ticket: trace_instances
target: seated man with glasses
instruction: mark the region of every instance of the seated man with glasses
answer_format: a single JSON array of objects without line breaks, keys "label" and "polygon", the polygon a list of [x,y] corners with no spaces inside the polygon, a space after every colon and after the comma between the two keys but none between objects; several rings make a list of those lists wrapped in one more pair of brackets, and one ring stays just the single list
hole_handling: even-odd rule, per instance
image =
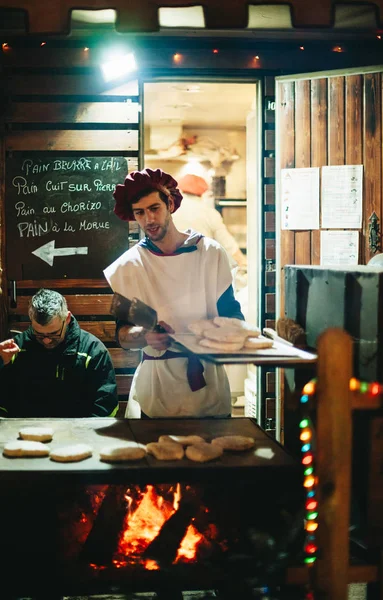
[{"label": "seated man with glasses", "polygon": [[97,337],[82,330],[76,320],[68,309],[66,300],[60,293],[47,289],[41,289],[31,299],[28,312],[32,325],[24,332],[16,335],[14,339],[10,339],[0,343],[0,356],[2,360],[0,371],[0,417],[18,417],[22,418],[37,417],[74,417],[115,416],[118,407],[116,381],[114,370],[108,350]]}]

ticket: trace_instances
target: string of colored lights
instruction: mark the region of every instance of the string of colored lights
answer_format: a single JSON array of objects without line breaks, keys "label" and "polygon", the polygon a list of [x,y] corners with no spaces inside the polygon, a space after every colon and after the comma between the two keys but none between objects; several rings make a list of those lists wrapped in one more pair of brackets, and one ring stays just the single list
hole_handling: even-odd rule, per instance
[{"label": "string of colored lights", "polygon": [[[316,539],[316,535],[318,527],[318,522],[317,477],[315,473],[315,460],[313,444],[314,432],[314,428],[308,413],[309,399],[316,393],[316,379],[313,379],[304,386],[300,400],[302,415],[300,423],[300,436],[302,457],[301,460],[304,470],[303,472],[304,476],[303,485],[306,492],[305,507],[306,511],[305,520],[305,526],[306,536],[304,546],[304,563],[311,567],[316,561],[318,548]],[[383,393],[383,384],[375,382],[371,383],[359,380],[355,378],[351,378],[349,384],[350,391],[373,396],[377,396]],[[313,600],[314,597],[312,591],[309,591],[305,600]]]},{"label": "string of colored lights", "polygon": [[304,560],[305,564],[312,565],[316,560],[317,547],[316,538],[316,531],[318,527],[317,516],[318,518],[318,504],[316,490],[317,478],[315,474],[314,454],[313,445],[313,425],[307,410],[309,399],[315,392],[316,388],[316,379],[309,381],[304,387],[302,395],[300,400],[302,409],[302,419],[299,424],[300,428],[300,436],[302,457],[301,460],[304,470],[303,472],[304,476],[303,484],[306,493],[305,506],[306,511],[305,518],[305,525],[306,537],[304,547],[304,551],[305,555]]}]

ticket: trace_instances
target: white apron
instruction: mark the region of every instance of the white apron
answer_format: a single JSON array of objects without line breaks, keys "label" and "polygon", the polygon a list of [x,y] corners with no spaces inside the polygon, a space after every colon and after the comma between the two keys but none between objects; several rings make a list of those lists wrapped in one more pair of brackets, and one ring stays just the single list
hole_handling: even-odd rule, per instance
[{"label": "white apron", "polygon": [[[172,255],[157,255],[139,244],[129,250],[103,271],[113,290],[129,298],[137,297],[157,311],[158,320],[167,322],[177,333],[188,332],[187,326],[194,320],[217,316],[217,301],[232,282],[232,278],[226,253],[221,246],[211,239],[202,237],[198,243],[196,251]],[[190,388],[187,378],[187,358],[179,357],[162,360],[144,360],[137,368],[133,379],[126,417],[139,417],[136,402],[140,405],[142,411],[150,417],[186,417],[225,416],[231,413],[230,389],[224,367],[202,361],[206,386],[194,392]],[[164,355],[166,351],[157,351],[147,345],[143,350],[148,356],[157,357]],[[178,353],[181,349],[177,344],[171,344],[170,350]]]}]

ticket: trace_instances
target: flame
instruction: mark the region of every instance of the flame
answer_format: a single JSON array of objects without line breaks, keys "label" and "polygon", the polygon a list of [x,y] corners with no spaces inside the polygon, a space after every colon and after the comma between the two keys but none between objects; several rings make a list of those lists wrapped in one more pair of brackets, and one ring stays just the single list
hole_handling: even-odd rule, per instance
[{"label": "flame", "polygon": [[[112,566],[116,569],[120,569],[135,565],[150,571],[160,570],[160,564],[151,557],[147,557],[145,551],[160,533],[162,528],[169,518],[180,509],[183,490],[191,498],[196,492],[195,488],[178,483],[173,485],[166,484],[141,486],[133,485],[126,489],[125,498],[127,509],[117,549],[112,560]],[[226,540],[219,539],[220,535],[217,526],[206,519],[209,511],[206,507],[196,502],[197,510],[189,525],[176,553],[173,564],[196,562],[205,556],[209,556],[216,546],[220,547],[222,552],[226,550]],[[88,532],[92,522],[96,517],[105,495],[105,489],[100,487],[92,489],[90,495],[93,512],[93,518],[84,512],[79,515],[79,520]],[[103,570],[108,566],[93,563],[89,566],[95,570]],[[199,528],[195,525],[198,519]],[[203,528],[201,531],[201,515]]]},{"label": "flame", "polygon": [[155,492],[154,486],[148,485],[146,490],[136,510],[132,512],[131,511],[134,502],[132,497],[126,496],[129,504],[129,508],[125,522],[125,528],[119,546],[119,551],[126,556],[142,554],[149,545],[158,534],[166,520],[175,512],[172,505],[166,502],[164,498]]},{"label": "flame", "polygon": [[[122,560],[115,559],[112,563],[118,568],[132,562],[138,562],[148,570],[158,570],[159,566],[154,559],[145,559],[142,555],[153,540],[157,537],[166,521],[178,510],[182,494],[181,486],[178,482],[175,488],[166,486],[169,493],[162,495],[158,493],[153,485],[148,485],[143,490],[141,495],[137,499],[137,487],[127,491],[126,499],[128,503],[128,509],[124,524],[124,529],[121,536],[117,553]],[[203,534],[198,531],[194,525],[190,524],[178,550],[174,563],[185,562],[190,562],[196,559],[198,549],[201,544],[209,545],[208,541]],[[214,528],[208,532],[208,537],[215,537],[218,531]]]},{"label": "flame", "polygon": [[178,550],[175,562],[180,562],[184,558],[189,561],[193,560],[196,556],[196,551],[199,543],[200,543],[204,540],[204,536],[199,532],[195,528],[193,525],[190,525],[187,530],[186,534],[181,543],[179,550]]}]

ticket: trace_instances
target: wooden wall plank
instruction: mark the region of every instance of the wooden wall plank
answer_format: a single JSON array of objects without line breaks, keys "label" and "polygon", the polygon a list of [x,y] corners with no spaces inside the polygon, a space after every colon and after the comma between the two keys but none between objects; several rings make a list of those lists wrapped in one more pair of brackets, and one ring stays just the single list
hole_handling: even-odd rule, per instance
[{"label": "wooden wall plank", "polygon": [[276,389],[276,373],[274,372],[268,372],[266,375],[266,392],[270,394],[275,393]]},{"label": "wooden wall plank", "polygon": [[99,151],[138,151],[138,131],[128,130],[58,130],[35,130],[31,131],[14,131],[6,135],[6,151],[92,151],[96,149]]},{"label": "wooden wall plank", "polygon": [[[310,97],[310,80],[298,80],[295,85],[295,168],[310,167],[311,155],[311,133],[310,112],[311,108]],[[295,231],[295,264],[310,264],[311,260],[311,235],[310,231]]]},{"label": "wooden wall plank", "polygon": [[265,274],[265,286],[268,287],[275,287],[276,283],[276,276],[275,278],[276,272],[274,271],[266,271]]},{"label": "wooden wall plank", "polygon": [[346,130],[346,164],[355,165],[361,164],[363,159],[363,141],[362,137],[363,109],[362,105],[363,99],[363,79],[361,75],[350,75],[346,77],[346,97],[345,112],[346,116],[345,120]]},{"label": "wooden wall plank", "polygon": [[122,395],[128,395],[130,391],[132,381],[133,377],[132,375],[118,374],[116,376],[117,389],[117,393],[119,396]]},{"label": "wooden wall plank", "polygon": [[381,73],[373,73],[364,75],[364,112],[363,153],[364,175],[363,214],[363,231],[365,238],[364,260],[366,264],[373,254],[369,249],[369,218],[375,210],[379,220],[380,228],[382,228],[381,218],[382,219],[381,197],[382,193],[382,106]]},{"label": "wooden wall plank", "polygon": [[[108,315],[110,312],[110,307],[112,298],[112,294],[106,294],[72,295],[68,294],[65,295],[68,305],[69,310],[75,315]],[[17,306],[13,308],[9,306],[9,313],[12,315],[28,315],[28,307],[31,296],[18,296],[17,301]]]},{"label": "wooden wall plank", "polygon": [[266,130],[265,133],[265,140],[264,147],[265,151],[274,151],[275,149],[275,130]]},{"label": "wooden wall plank", "polygon": [[91,48],[85,51],[86,45],[78,47],[67,47],[63,48],[51,46],[48,39],[47,43],[43,46],[25,48],[25,47],[12,46],[8,51],[3,53],[3,64],[5,68],[16,68],[22,66],[25,68],[36,68],[41,67],[50,68],[54,67],[91,68],[89,67],[99,68],[100,57],[98,52],[96,52]]},{"label": "wooden wall plank", "polygon": [[276,243],[275,239],[266,239],[265,242],[265,259],[267,260],[271,260],[275,261],[276,257]]},{"label": "wooden wall plank", "polygon": [[128,82],[118,86],[113,83],[107,83],[103,81],[101,73],[68,75],[44,75],[28,73],[26,74],[13,74],[5,78],[4,87],[4,93],[10,96],[23,95],[30,96],[39,95],[56,96],[61,95],[65,96],[72,95],[103,95],[128,96],[137,95],[137,81]]},{"label": "wooden wall plank", "polygon": [[265,309],[266,313],[274,313],[275,311],[275,293],[266,293],[265,296]]},{"label": "wooden wall plank", "polygon": [[[327,165],[327,141],[328,137],[327,124],[327,118],[328,114],[327,107],[327,78],[315,79],[311,81],[311,167],[319,167]],[[311,264],[320,265],[320,230],[313,230],[311,233]]]},{"label": "wooden wall plank", "polygon": [[121,348],[109,348],[109,352],[111,356],[113,364],[115,369],[134,368],[138,366],[141,358],[141,353],[138,351],[129,350],[125,350]]},{"label": "wooden wall plank", "polygon": [[138,117],[139,105],[135,102],[85,102],[81,103],[69,102],[12,102],[7,105],[4,118],[6,123],[128,123],[138,123]]},{"label": "wooden wall plank", "polygon": [[[361,75],[350,75],[346,77],[346,91],[345,122],[346,130],[345,134],[346,158],[345,162],[349,165],[358,165],[363,163],[363,135],[362,131],[363,123],[363,79]],[[359,259],[359,264],[362,257],[362,264],[364,263],[365,241],[364,236],[360,236]]]},{"label": "wooden wall plank", "polygon": [[329,147],[329,165],[343,165],[345,161],[345,77],[331,77],[329,80],[329,110],[328,114],[329,118],[328,125]]},{"label": "wooden wall plank", "polygon": [[115,342],[115,333],[116,325],[114,321],[81,321],[80,325],[82,329],[83,329],[91,333],[100,339],[104,343],[108,343]]},{"label": "wooden wall plank", "polygon": [[273,184],[269,183],[264,185],[264,203],[267,205],[274,205],[275,203],[275,184]]},{"label": "wooden wall plank", "polygon": [[275,215],[275,211],[265,212],[265,222],[264,231],[270,233],[275,232],[275,220],[276,222]]},{"label": "wooden wall plank", "polygon": [[274,178],[275,176],[275,159],[272,157],[265,157],[264,160],[264,176],[270,178]]},{"label": "wooden wall plank", "polygon": [[274,76],[265,76],[264,81],[264,95],[267,96],[274,96],[275,94],[275,80]]},{"label": "wooden wall plank", "polygon": [[[295,132],[294,128],[295,124],[295,95],[294,82],[278,82],[279,98],[279,106],[276,107],[278,111],[280,140],[278,139],[277,144],[280,149],[280,161],[279,168],[291,168],[295,166],[295,155],[294,151],[295,145]],[[282,270],[281,277],[281,299],[280,316],[284,316],[284,278],[283,267],[287,264],[294,264],[295,260],[294,232],[289,230],[281,230],[281,253],[280,262]]]},{"label": "wooden wall plank", "polygon": [[109,285],[105,279],[52,279],[48,280],[25,280],[17,281],[16,284],[17,290],[47,288],[51,289],[80,288],[78,289],[84,288],[88,289],[95,288],[101,288],[110,289]]},{"label": "wooden wall plank", "polygon": [[[81,328],[91,333],[100,339],[102,342],[107,343],[115,342],[115,321],[81,321],[80,324]],[[29,326],[29,322],[23,321],[15,321],[15,320],[8,323],[9,331],[25,331]]]}]

